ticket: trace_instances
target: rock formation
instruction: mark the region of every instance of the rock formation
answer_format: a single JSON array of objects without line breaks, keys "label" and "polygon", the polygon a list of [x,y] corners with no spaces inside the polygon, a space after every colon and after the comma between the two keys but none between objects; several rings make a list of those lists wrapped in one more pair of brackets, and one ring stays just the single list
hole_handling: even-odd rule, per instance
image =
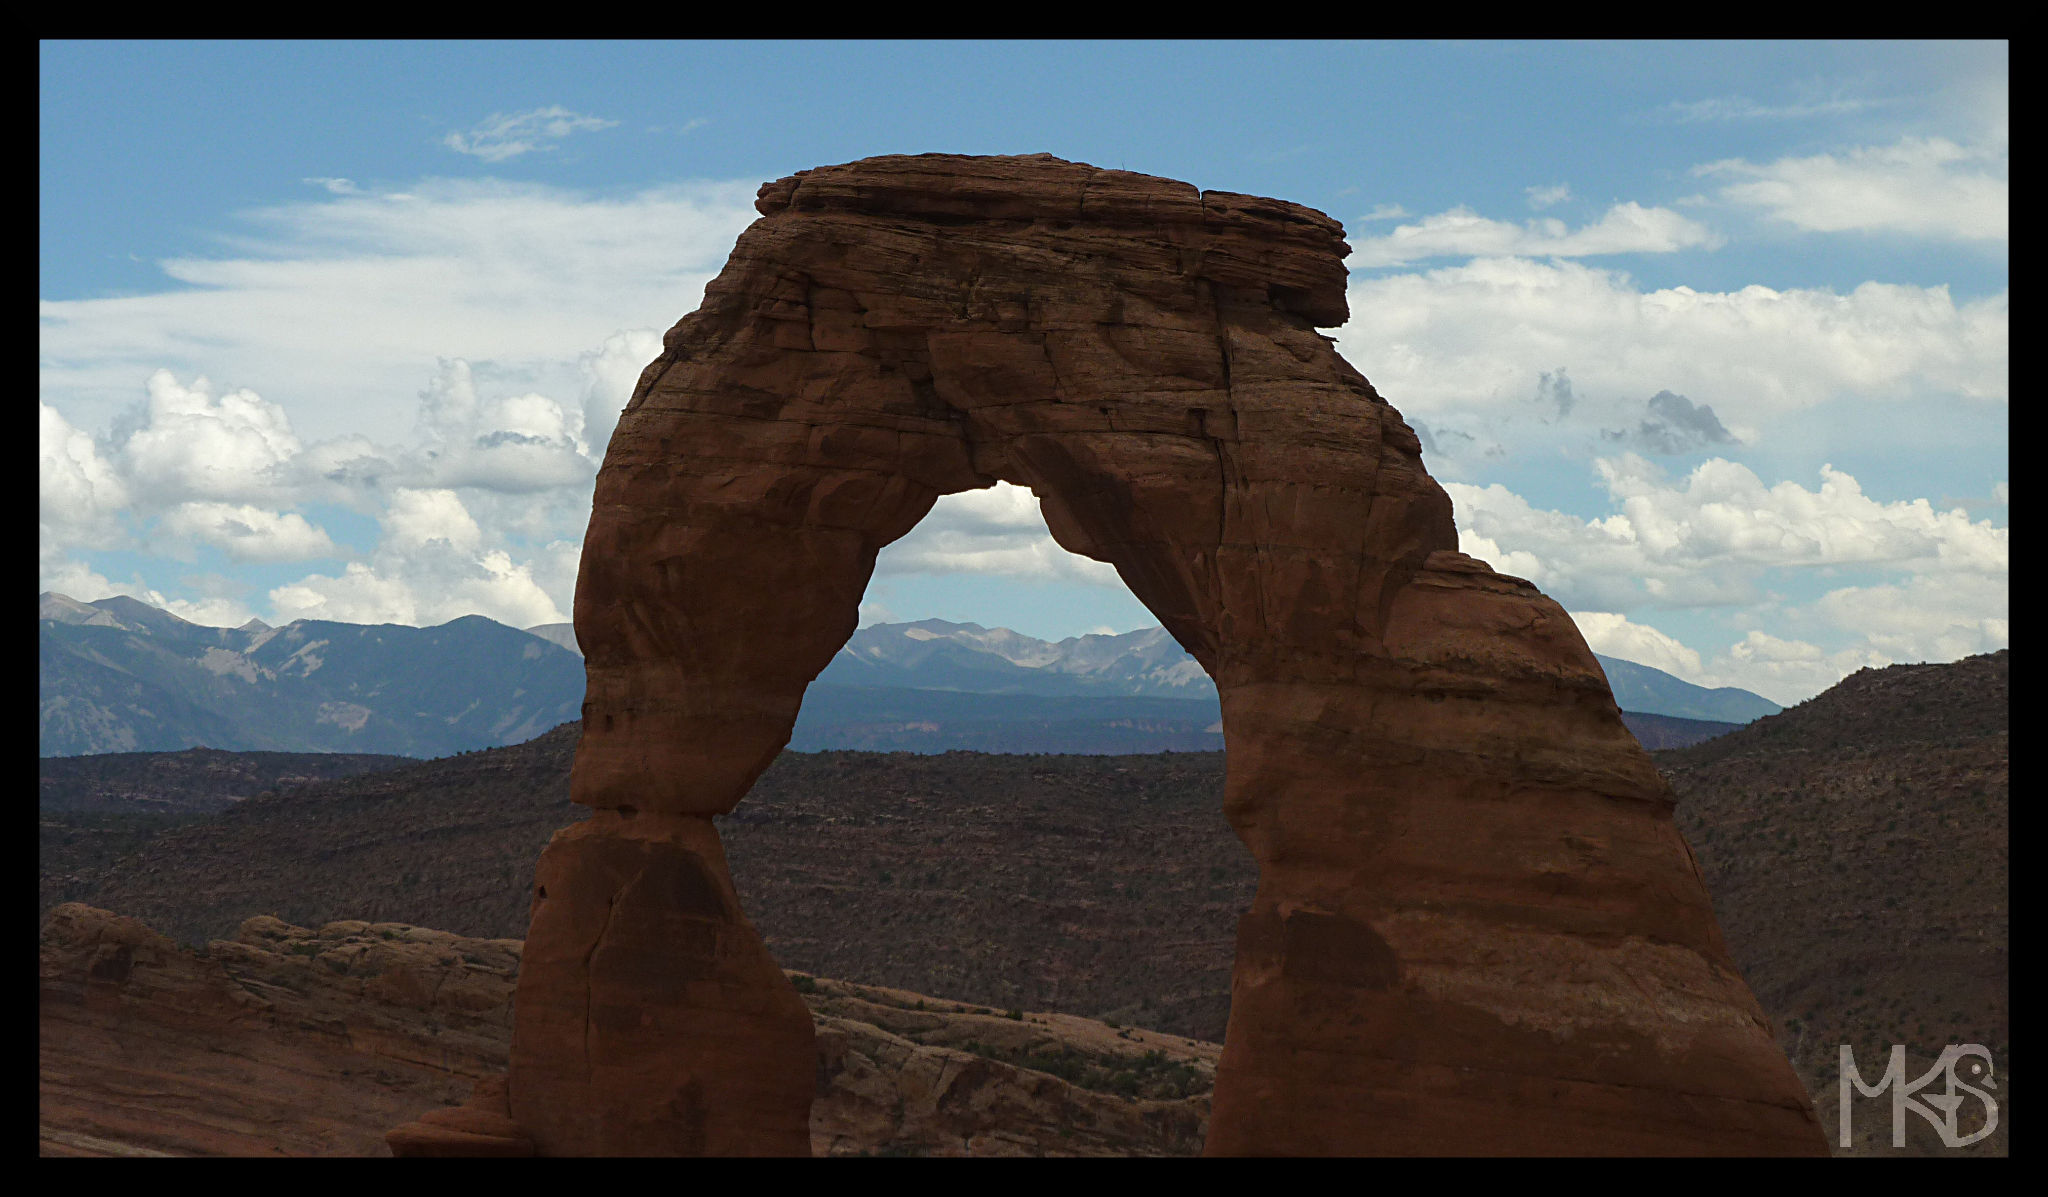
[{"label": "rock formation", "polygon": [[[202,952],[182,947],[138,921],[74,902],[53,910],[40,935],[40,1152],[59,1156],[367,1155],[532,1155],[533,1143],[505,1111],[516,941],[471,938],[394,923],[334,922],[312,930],[262,916]],[[817,1027],[809,1142],[817,1155],[1193,1155],[1201,1149],[1218,1046],[1056,1014],[1005,1015],[915,993],[805,977],[804,998]],[[386,1135],[392,1121],[431,1102],[439,1105]]]},{"label": "rock formation", "polygon": [[1227,746],[1226,814],[1260,866],[1259,891],[1240,924],[1230,1019],[1206,1150],[1214,1154],[1825,1152],[1806,1097],[1726,951],[1665,786],[1623,724],[1604,677],[1569,617],[1533,587],[1459,553],[1449,499],[1424,471],[1416,434],[1319,332],[1347,319],[1341,225],[1302,206],[1058,160],[922,155],[819,168],[766,185],[728,264],[641,377],[600,471],[574,608],[589,681],[572,790],[596,814],[553,839],[540,862],[516,1010],[508,1111],[544,1155],[804,1153],[814,1054],[812,1021],[742,913],[710,818],[733,809],[787,739],[806,687],[851,634],[878,550],[914,527],[939,496],[1007,481],[1031,487],[1059,544],[1110,565],[1218,684]]},{"label": "rock formation", "polygon": [[511,1029],[510,1002],[520,942],[469,938],[392,923],[337,922],[313,931],[266,917],[247,920],[233,940],[214,940],[203,953],[182,947],[139,921],[75,902],[54,909],[40,932],[40,1124],[43,1155],[384,1155],[384,1130],[424,1108],[458,1101],[477,1079],[503,1072]]}]

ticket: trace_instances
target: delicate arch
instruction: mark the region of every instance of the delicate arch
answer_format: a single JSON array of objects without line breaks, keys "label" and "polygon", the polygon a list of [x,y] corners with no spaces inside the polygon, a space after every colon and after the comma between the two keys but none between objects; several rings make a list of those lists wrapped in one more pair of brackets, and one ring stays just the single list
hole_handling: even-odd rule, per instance
[{"label": "delicate arch", "polygon": [[787,741],[805,688],[852,633],[878,550],[916,525],[940,495],[1009,480],[1032,488],[1060,545],[1109,564],[1218,683],[1228,752],[1226,814],[1261,866],[1257,899],[1240,923],[1231,1015],[1208,1143],[1210,1153],[1825,1151],[1805,1095],[1725,951],[1663,783],[1621,722],[1603,675],[1565,612],[1530,586],[1457,553],[1451,506],[1398,413],[1314,330],[1346,320],[1342,227],[1309,208],[1052,159],[923,155],[811,170],[761,188],[759,219],[640,380],[600,472],[574,611],[590,679],[572,794],[594,817],[558,834],[544,854],[517,1000],[509,1111],[544,1153],[804,1153],[813,1070],[809,1016],[741,913],[710,817],[731,809]]}]

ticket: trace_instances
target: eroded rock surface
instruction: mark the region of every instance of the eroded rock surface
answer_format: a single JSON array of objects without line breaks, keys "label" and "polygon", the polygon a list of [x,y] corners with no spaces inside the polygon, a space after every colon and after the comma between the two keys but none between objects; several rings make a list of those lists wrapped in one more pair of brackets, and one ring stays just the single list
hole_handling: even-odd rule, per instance
[{"label": "eroded rock surface", "polygon": [[242,1155],[383,1155],[385,1130],[423,1110],[462,1101],[476,1079],[504,1069],[519,941],[474,939],[392,923],[339,922],[308,930],[265,917],[248,920],[234,940],[214,940],[203,955],[174,943],[139,921],[71,902],[54,909],[40,932],[40,1120],[43,1154]]},{"label": "eroded rock surface", "polygon": [[1060,545],[1111,565],[1219,685],[1228,755],[1226,814],[1260,866],[1259,892],[1239,928],[1231,1017],[1207,1148],[1212,1153],[1824,1152],[1807,1099],[1724,948],[1695,864],[1672,824],[1670,793],[1622,722],[1602,673],[1568,616],[1533,587],[1459,553],[1449,497],[1425,473],[1415,433],[1317,330],[1347,319],[1341,226],[1302,206],[1057,160],[923,155],[820,168],[766,185],[728,264],[641,377],[599,474],[574,611],[589,680],[572,796],[599,813],[551,842],[541,862],[514,1039],[509,1111],[545,1154],[802,1152],[812,1025],[744,917],[708,819],[733,807],[786,741],[806,687],[849,636],[879,549],[916,525],[940,495],[1008,481],[1031,487]]},{"label": "eroded rock surface", "polygon": [[[494,1156],[532,1154],[533,1144],[505,1108],[513,983],[520,941],[477,939],[393,923],[335,922],[313,930],[266,918],[248,920],[234,941],[213,941],[204,955],[162,937],[141,922],[80,904],[54,910],[41,933],[39,1140],[43,1155],[124,1156],[253,1155],[387,1155]],[[808,1139],[817,1155],[1191,1155],[1200,1151],[1219,1046],[1057,1014],[990,1011],[927,995],[806,977],[804,999],[817,1026]]]}]

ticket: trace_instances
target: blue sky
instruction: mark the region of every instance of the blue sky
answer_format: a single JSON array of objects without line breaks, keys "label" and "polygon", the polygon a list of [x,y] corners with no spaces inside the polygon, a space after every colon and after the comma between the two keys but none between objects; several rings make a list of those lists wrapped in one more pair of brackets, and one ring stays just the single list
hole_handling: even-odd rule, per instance
[{"label": "blue sky", "polygon": [[[86,599],[130,592],[205,623],[318,618],[434,624],[472,611],[521,626],[567,618],[595,463],[632,380],[724,261],[760,183],[813,166],[893,152],[1040,153],[1302,202],[1343,220],[1352,246],[1351,311],[1338,346],[1426,435],[1425,463],[1453,494],[1466,551],[1535,581],[1572,611],[1596,650],[1795,702],[1864,665],[1953,658],[2006,645],[2008,630],[2008,49],[2001,43],[54,43],[40,48],[40,585]],[[866,618],[953,618],[1054,637],[1154,623],[1106,569],[1052,547],[1028,492],[1004,488],[951,498],[881,559]]]}]

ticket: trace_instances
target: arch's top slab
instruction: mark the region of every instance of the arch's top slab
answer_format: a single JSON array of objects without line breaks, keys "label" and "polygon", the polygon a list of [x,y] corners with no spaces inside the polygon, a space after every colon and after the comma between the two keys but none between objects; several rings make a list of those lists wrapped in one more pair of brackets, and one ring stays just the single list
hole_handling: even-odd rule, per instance
[{"label": "arch's top slab", "polygon": [[1201,191],[1186,182],[1120,170],[1107,170],[1043,154],[1024,156],[923,155],[878,157],[805,171],[761,186],[755,207],[764,215],[835,212],[955,226],[974,225],[1015,234],[1019,225],[1084,226],[1121,231],[1151,245],[1173,245],[1201,255],[1187,263],[1189,274],[1229,286],[1279,289],[1288,308],[1324,328],[1347,322],[1345,257],[1349,252],[1341,223],[1318,210],[1285,201],[1222,191]]}]

